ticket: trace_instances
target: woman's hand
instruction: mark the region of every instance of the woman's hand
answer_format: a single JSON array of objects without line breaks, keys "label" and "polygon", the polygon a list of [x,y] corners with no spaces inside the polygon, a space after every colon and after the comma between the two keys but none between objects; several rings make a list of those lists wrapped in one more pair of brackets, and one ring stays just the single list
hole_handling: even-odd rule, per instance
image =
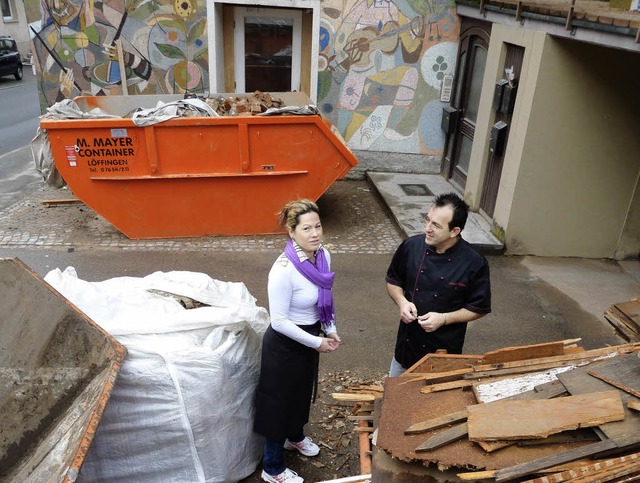
[{"label": "woman's hand", "polygon": [[[332,352],[337,349],[340,343],[337,334],[331,334],[330,336],[322,338],[322,341],[320,346],[317,350],[322,353],[325,352]],[[335,339],[336,336],[338,340]]]},{"label": "woman's hand", "polygon": [[338,335],[337,333],[332,333],[327,335],[327,338],[332,339],[337,343],[336,347],[341,343],[341,339]]}]

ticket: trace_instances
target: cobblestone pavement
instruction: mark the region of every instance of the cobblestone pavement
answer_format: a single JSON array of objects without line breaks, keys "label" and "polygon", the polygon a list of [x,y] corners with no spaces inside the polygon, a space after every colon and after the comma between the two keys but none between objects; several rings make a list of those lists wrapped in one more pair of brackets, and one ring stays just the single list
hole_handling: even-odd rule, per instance
[{"label": "cobblestone pavement", "polygon": [[[144,240],[131,240],[84,204],[47,203],[53,200],[74,199],[73,195],[67,188],[59,190],[43,185],[0,212],[0,248],[45,248],[74,250],[90,249],[151,250],[184,251],[204,249],[226,251],[279,251],[282,247],[282,235],[222,236]],[[339,180],[333,184],[318,201],[321,212],[325,235],[325,243],[333,253],[392,253],[403,238],[401,232],[388,213],[388,209],[371,186],[365,180]]]}]

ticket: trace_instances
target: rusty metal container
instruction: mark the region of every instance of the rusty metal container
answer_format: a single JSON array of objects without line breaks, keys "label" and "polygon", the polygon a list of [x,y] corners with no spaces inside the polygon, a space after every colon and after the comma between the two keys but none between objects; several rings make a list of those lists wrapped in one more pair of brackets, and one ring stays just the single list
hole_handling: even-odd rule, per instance
[{"label": "rusty metal container", "polygon": [[0,424],[0,482],[44,482],[75,481],[92,440],[126,354],[126,349],[99,327],[19,260],[14,258],[1,258],[0,263],[0,293],[2,293],[0,313],[0,404],[3,412]]}]

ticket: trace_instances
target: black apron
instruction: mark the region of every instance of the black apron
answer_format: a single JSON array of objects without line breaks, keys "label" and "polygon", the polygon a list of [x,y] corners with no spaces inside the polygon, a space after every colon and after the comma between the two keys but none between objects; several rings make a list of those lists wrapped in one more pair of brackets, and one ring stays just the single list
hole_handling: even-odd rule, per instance
[{"label": "black apron", "polygon": [[[272,440],[279,441],[298,436],[309,419],[310,405],[316,387],[318,374],[319,352],[315,349],[305,346],[278,332],[269,326],[263,338],[261,362],[261,372],[256,395],[254,428],[255,432]],[[320,322],[310,326],[298,326],[316,337],[320,332]]]}]

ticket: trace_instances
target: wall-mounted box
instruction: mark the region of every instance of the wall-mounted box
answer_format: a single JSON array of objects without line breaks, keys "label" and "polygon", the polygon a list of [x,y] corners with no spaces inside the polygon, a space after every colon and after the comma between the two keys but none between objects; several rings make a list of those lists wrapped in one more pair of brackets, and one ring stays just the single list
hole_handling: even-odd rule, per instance
[{"label": "wall-mounted box", "polygon": [[504,113],[509,114],[513,113],[517,92],[517,85],[506,85],[503,90],[502,99],[501,101],[500,112]]},{"label": "wall-mounted box", "polygon": [[459,120],[460,110],[450,106],[445,106],[443,109],[441,123],[441,127],[445,134],[452,134],[456,129]]},{"label": "wall-mounted box", "polygon": [[499,157],[503,152],[506,141],[508,129],[508,125],[502,121],[498,121],[492,126],[491,133],[489,143],[489,152],[495,157]]},{"label": "wall-mounted box", "polygon": [[504,92],[504,88],[508,85],[508,81],[504,79],[501,79],[496,82],[494,93],[493,102],[493,109],[499,111],[501,107],[503,94]]}]

